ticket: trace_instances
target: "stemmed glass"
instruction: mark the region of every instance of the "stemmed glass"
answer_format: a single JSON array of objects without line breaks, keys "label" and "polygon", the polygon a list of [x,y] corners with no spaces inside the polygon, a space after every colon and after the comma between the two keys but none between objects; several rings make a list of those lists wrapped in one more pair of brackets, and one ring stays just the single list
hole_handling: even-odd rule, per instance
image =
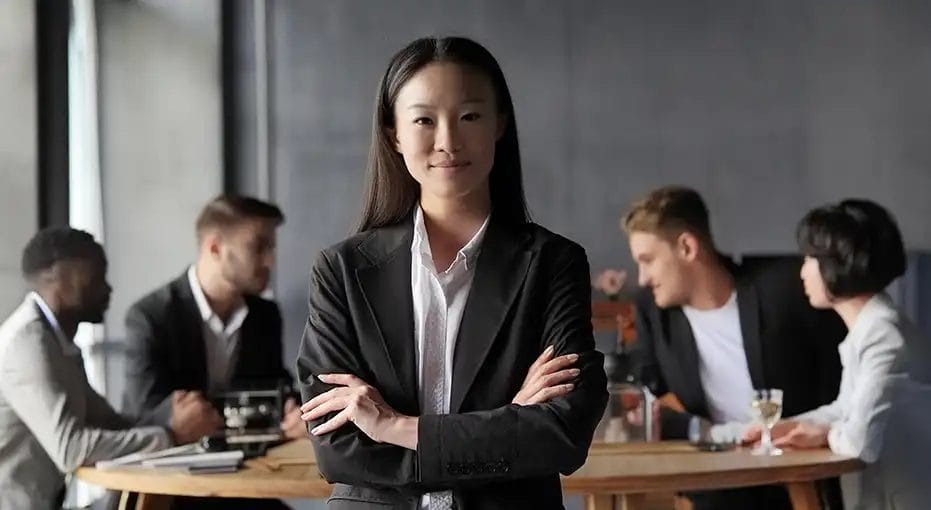
[{"label": "stemmed glass", "polygon": [[782,455],[783,451],[772,444],[771,428],[780,420],[782,413],[783,391],[779,389],[755,389],[753,395],[751,406],[755,417],[762,427],[761,441],[760,445],[752,451],[752,455],[760,455],[775,456]]}]

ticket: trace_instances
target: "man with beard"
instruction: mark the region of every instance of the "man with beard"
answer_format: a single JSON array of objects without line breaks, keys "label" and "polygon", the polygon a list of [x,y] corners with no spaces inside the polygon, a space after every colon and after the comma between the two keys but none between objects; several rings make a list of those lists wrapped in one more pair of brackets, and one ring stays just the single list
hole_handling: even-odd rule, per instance
[{"label": "man with beard", "polygon": [[220,419],[211,406],[194,394],[168,393],[164,426],[138,426],[135,421],[116,412],[88,383],[80,350],[73,342],[79,323],[102,323],[112,290],[106,279],[107,261],[102,247],[86,232],[69,228],[48,228],[37,233],[26,246],[22,260],[22,270],[31,290],[24,301],[0,327],[0,508],[61,508],[66,474],[82,466],[140,451],[149,451],[196,440],[217,426]]},{"label": "man with beard", "polygon": [[[268,285],[276,249],[276,229],[285,221],[281,211],[274,205],[250,197],[220,196],[206,205],[196,221],[198,252],[197,260],[177,278],[142,298],[129,309],[126,318],[128,353],[126,406],[152,418],[157,423],[164,420],[171,392],[177,390],[196,391],[208,394],[241,389],[266,389],[291,380],[282,362],[282,320],[277,304],[260,296]],[[288,399],[282,427],[284,435],[293,438],[306,436],[295,401]]]}]

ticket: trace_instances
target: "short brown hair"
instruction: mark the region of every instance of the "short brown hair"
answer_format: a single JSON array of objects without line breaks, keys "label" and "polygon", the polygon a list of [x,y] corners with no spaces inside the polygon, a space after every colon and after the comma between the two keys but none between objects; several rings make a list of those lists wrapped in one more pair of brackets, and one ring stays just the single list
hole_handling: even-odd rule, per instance
[{"label": "short brown hair", "polygon": [[654,190],[645,197],[635,202],[622,221],[622,227],[627,234],[637,231],[655,234],[671,239],[685,231],[697,236],[701,242],[713,247],[708,210],[701,196],[693,189],[677,186],[668,186]]},{"label": "short brown hair", "polygon": [[225,230],[237,226],[250,219],[264,219],[272,221],[278,226],[284,222],[284,216],[280,209],[273,204],[250,197],[230,195],[221,195],[210,201],[203,209],[199,215],[196,224],[196,231],[199,238],[208,230],[213,229]]}]

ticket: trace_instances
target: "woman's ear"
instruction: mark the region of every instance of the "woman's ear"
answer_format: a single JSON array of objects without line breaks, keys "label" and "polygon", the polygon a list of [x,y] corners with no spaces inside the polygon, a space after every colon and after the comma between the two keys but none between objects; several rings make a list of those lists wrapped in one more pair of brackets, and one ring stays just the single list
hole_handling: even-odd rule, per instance
[{"label": "woman's ear", "polygon": [[393,127],[385,127],[384,132],[386,139],[389,141],[396,152],[401,153],[400,143],[397,137],[397,130]]}]

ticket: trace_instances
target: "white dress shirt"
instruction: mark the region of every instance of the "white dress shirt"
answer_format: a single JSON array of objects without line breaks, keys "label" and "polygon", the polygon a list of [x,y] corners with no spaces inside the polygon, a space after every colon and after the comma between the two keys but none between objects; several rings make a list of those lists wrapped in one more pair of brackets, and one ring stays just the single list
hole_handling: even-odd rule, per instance
[{"label": "white dress shirt", "polygon": [[[449,267],[439,272],[435,266],[421,208],[416,206],[412,246],[411,287],[412,291],[418,384],[422,414],[448,414],[452,379],[453,354],[461,321],[473,280],[475,266],[489,221],[490,215],[472,238],[459,252]],[[424,358],[425,351],[429,352],[429,344],[445,341],[442,383],[442,389],[435,386],[442,382],[425,379],[432,379],[430,368],[431,360]],[[435,390],[441,393],[441,409],[435,409]],[[422,508],[429,508],[431,494],[426,494],[421,501]],[[433,494],[449,497],[449,492]]]},{"label": "white dress shirt", "polygon": [[248,314],[248,308],[244,303],[234,310],[228,322],[224,324],[222,320],[212,309],[202,289],[196,274],[196,269],[193,264],[188,271],[188,277],[190,286],[202,320],[202,334],[205,347],[208,375],[208,392],[222,391],[227,389],[233,375],[233,371],[238,359],[238,355],[241,327]]}]

